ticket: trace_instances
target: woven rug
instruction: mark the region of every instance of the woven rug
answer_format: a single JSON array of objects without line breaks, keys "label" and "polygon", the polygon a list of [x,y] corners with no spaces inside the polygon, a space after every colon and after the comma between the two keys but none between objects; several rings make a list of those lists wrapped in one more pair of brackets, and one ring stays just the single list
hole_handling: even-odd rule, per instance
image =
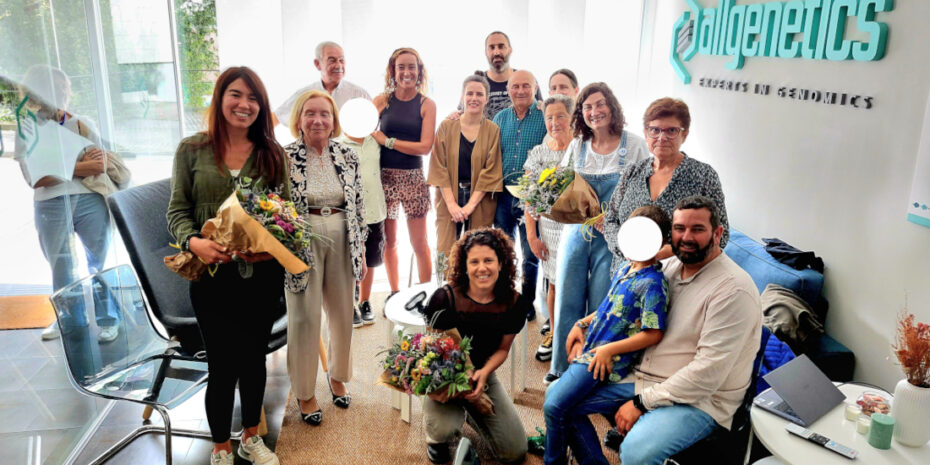
[{"label": "woven rug", "polygon": [[48,295],[21,295],[0,297],[0,330],[43,328],[55,321],[55,316]]},{"label": "woven rug", "polygon": [[[422,422],[422,411],[419,399],[414,397],[410,424],[401,420],[399,410],[392,409],[390,402],[390,389],[373,384],[382,371],[378,365],[382,357],[378,353],[387,347],[387,322],[381,315],[385,294],[375,294],[371,299],[373,311],[377,317],[375,324],[356,329],[353,333],[353,380],[348,384],[352,397],[351,407],[345,410],[335,407],[332,403],[325,376],[321,371],[316,386],[316,395],[323,411],[323,423],[319,426],[310,426],[300,420],[296,401],[290,393],[275,451],[283,465],[316,464],[431,464],[426,455],[426,444]],[[527,389],[517,395],[515,403],[526,433],[536,435],[535,427],[544,428],[542,409],[545,385],[541,382],[550,364],[537,361],[533,356],[542,338],[539,332],[545,318],[540,316],[528,325],[526,380]],[[466,425],[463,429],[463,435],[469,438],[478,450],[482,464],[496,464],[487,448],[476,432]],[[513,360],[509,359],[495,372],[510,393],[510,365]],[[603,418],[592,418],[602,436],[608,425]],[[526,464],[542,464],[541,456],[527,455]],[[607,456],[611,463],[619,463],[616,454],[608,452]],[[517,336],[514,344],[521,348],[523,334]],[[517,377],[520,372],[518,359]]]}]

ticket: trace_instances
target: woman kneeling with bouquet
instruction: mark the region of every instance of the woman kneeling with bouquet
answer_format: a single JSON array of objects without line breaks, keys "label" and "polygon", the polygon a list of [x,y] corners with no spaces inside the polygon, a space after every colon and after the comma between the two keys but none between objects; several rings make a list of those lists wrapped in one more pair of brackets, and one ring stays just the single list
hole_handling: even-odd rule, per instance
[{"label": "woman kneeling with bouquet", "polygon": [[[522,329],[532,296],[525,300],[515,289],[514,282],[516,271],[513,244],[501,230],[485,228],[468,231],[452,246],[448,283],[433,294],[425,311],[426,320],[432,322],[433,329],[442,330],[457,329],[462,337],[470,338],[470,357],[475,369],[471,379],[474,389],[463,398],[455,398],[442,402],[428,397],[423,399],[423,411],[429,458],[433,463],[446,463],[449,459],[449,442],[459,434],[466,415],[472,425],[490,445],[496,459],[505,462],[522,462],[527,450],[526,435],[514,406],[494,372],[506,359],[515,335]],[[476,399],[485,392],[493,402],[494,414],[490,415],[481,412],[469,399]]]}]

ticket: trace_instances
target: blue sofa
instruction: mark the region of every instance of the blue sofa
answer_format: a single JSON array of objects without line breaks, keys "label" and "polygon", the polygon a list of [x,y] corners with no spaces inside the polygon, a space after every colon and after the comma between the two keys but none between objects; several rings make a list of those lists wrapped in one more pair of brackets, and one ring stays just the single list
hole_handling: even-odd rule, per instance
[{"label": "blue sofa", "polygon": [[[727,255],[749,273],[761,293],[770,282],[792,290],[813,307],[821,295],[823,286],[823,274],[810,269],[798,270],[779,262],[766,251],[763,244],[757,242],[735,229],[731,229],[728,243],[724,250]],[[845,346],[828,335],[824,334],[814,340],[808,342],[805,354],[833,381],[852,381],[855,362],[854,354]]]}]

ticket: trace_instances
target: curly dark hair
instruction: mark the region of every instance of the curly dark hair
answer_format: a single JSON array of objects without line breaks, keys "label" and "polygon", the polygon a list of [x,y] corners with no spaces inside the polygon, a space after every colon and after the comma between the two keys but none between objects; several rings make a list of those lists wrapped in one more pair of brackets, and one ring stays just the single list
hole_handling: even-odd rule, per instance
[{"label": "curly dark hair", "polygon": [[618,136],[622,135],[623,128],[626,123],[622,108],[619,102],[614,94],[607,84],[602,82],[596,82],[588,85],[583,88],[575,100],[576,104],[572,122],[575,137],[581,136],[582,140],[586,141],[592,139],[594,135],[592,129],[588,127],[584,120],[583,111],[583,102],[595,93],[599,92],[603,94],[611,113],[610,133]]},{"label": "curly dark hair", "polygon": [[453,245],[450,256],[448,276],[447,280],[449,284],[464,291],[469,290],[469,280],[467,272],[467,254],[474,246],[481,245],[489,247],[495,251],[498,260],[502,266],[494,290],[495,302],[510,304],[517,292],[515,288],[516,266],[516,259],[512,241],[501,229],[486,227],[478,229],[466,231],[458,241]]}]

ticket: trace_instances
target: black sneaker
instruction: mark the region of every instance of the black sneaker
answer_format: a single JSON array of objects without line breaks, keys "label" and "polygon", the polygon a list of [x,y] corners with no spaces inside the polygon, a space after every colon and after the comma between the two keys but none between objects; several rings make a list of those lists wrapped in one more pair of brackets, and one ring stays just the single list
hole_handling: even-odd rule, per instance
[{"label": "black sneaker", "polygon": [[546,332],[541,343],[536,351],[535,358],[540,361],[545,362],[551,360],[552,354],[552,343],[553,339],[552,332]]},{"label": "black sneaker", "polygon": [[536,312],[537,314],[535,307],[531,306],[526,318],[528,322],[534,321],[536,318]]},{"label": "black sneaker", "polygon": [[545,375],[545,376],[543,380],[544,385],[548,385],[555,381],[559,379],[559,375],[554,374],[550,372]]},{"label": "black sneaker", "polygon": [[427,454],[430,461],[434,463],[441,464],[447,463],[451,460],[450,453],[450,448],[448,443],[438,443],[436,444],[427,444]]},{"label": "black sneaker", "polygon": [[370,303],[368,301],[364,301],[359,304],[358,309],[362,320],[365,325],[371,325],[375,323],[375,317],[371,309]]},{"label": "black sneaker", "polygon": [[356,307],[354,310],[353,323],[353,328],[357,328],[363,326],[363,322],[361,314],[359,310],[360,309]]},{"label": "black sneaker", "polygon": [[544,335],[551,330],[551,323],[549,319],[547,319],[545,323],[542,326],[540,330],[540,335]]}]

